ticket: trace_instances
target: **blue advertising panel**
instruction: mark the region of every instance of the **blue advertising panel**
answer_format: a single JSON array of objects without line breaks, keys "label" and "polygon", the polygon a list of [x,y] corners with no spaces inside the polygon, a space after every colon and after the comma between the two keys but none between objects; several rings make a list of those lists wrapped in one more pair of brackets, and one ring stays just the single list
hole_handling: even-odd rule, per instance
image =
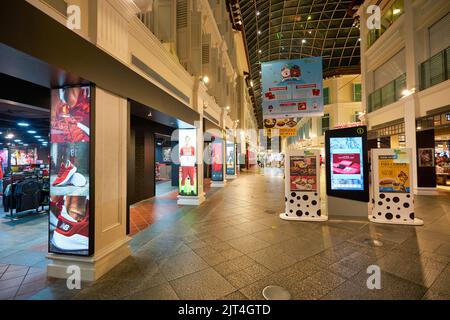
[{"label": "blue advertising panel", "polygon": [[226,148],[226,171],[227,175],[235,175],[236,173],[236,157],[235,144],[233,143],[227,143]]},{"label": "blue advertising panel", "polygon": [[322,82],[323,78],[321,57],[309,57],[309,58],[290,60],[281,60],[262,63],[262,97],[263,115],[264,119],[301,117],[308,116],[319,116],[323,115],[323,87]]}]

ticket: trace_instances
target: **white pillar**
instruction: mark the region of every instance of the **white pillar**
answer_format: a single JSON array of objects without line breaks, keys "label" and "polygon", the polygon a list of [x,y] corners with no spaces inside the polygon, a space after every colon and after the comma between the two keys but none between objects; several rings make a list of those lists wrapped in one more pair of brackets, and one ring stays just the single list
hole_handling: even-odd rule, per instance
[{"label": "white pillar", "polygon": [[66,256],[55,254],[49,254],[48,257],[51,261],[47,268],[48,277],[66,278],[72,274],[67,274],[67,267],[74,265],[80,268],[82,281],[95,281],[131,254],[128,243],[131,239],[126,234],[127,212],[127,203],[126,199],[127,189],[127,133],[128,127],[127,100],[97,87],[95,93],[95,105],[93,109],[95,113],[95,123],[92,135],[95,146],[95,168],[91,168],[91,172],[95,173],[94,182],[90,188],[94,188],[95,200],[95,207],[93,212],[95,224],[93,237],[95,241],[94,248],[94,255],[89,257]]}]

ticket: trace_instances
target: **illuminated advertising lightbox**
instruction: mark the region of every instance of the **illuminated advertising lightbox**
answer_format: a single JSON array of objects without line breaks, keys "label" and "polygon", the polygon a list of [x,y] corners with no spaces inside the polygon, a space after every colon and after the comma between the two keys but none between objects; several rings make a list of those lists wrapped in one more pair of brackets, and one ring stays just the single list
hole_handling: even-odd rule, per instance
[{"label": "illuminated advertising lightbox", "polygon": [[197,183],[197,173],[196,158],[197,154],[196,149],[196,144],[197,140],[196,135],[196,129],[179,129],[179,159],[180,163],[179,176],[179,195],[184,196],[198,196]]},{"label": "illuminated advertising lightbox", "polygon": [[306,154],[301,156],[291,156],[289,161],[290,165],[290,191],[304,191],[316,192],[318,188],[317,173],[317,168],[316,155],[314,154],[310,155]]},{"label": "illuminated advertising lightbox", "polygon": [[51,105],[51,125],[50,140],[51,146],[50,193],[49,238],[49,252],[61,254],[66,254],[86,256],[93,254],[93,202],[89,200],[93,198],[93,190],[89,187],[92,182],[90,178],[91,168],[91,146],[90,141],[91,131],[91,86],[81,86],[52,90]]},{"label": "illuminated advertising lightbox", "polygon": [[215,136],[214,140],[211,145],[212,145],[212,181],[222,181],[224,180],[223,173],[223,140]]},{"label": "illuminated advertising lightbox", "polygon": [[326,134],[327,189],[328,195],[361,201],[368,201],[368,172],[367,149],[367,140],[366,127],[355,127],[336,130],[327,131]]},{"label": "illuminated advertising lightbox", "polygon": [[235,175],[236,173],[236,153],[235,144],[233,143],[227,143],[226,152],[226,171],[227,175]]}]

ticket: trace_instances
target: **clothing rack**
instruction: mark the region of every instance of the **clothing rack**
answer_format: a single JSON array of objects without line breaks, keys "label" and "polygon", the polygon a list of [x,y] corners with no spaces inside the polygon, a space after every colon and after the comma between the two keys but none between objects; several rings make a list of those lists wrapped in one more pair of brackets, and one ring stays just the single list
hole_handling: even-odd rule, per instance
[{"label": "clothing rack", "polygon": [[[11,218],[14,218],[14,213],[24,212],[34,209],[38,214],[40,206],[43,211],[45,206],[49,204],[49,197],[50,181],[49,177],[40,175],[35,172],[26,172],[18,174],[14,174],[4,177],[3,192],[4,202],[5,211],[8,211]],[[24,200],[17,195],[16,194],[16,189],[18,185],[21,193],[22,191],[21,187],[33,187],[33,183],[26,185],[27,182],[35,182],[34,188],[36,188],[36,193],[31,195],[27,194],[21,194],[26,200],[27,205],[30,201],[34,206],[25,205],[23,210],[21,200]],[[9,186],[8,194],[5,192]],[[5,206],[6,203],[8,207]]]}]

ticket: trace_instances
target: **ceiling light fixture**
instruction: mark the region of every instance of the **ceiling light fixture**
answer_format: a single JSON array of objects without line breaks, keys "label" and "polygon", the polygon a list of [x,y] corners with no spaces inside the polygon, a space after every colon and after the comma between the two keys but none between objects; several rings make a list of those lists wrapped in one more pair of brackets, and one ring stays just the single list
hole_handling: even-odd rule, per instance
[{"label": "ceiling light fixture", "polygon": [[393,12],[394,15],[396,15],[400,13],[401,13],[401,9],[394,9]]},{"label": "ceiling light fixture", "polygon": [[259,16],[260,14],[260,12],[258,10],[256,13],[256,16]]},{"label": "ceiling light fixture", "polygon": [[202,79],[203,83],[208,84],[209,82],[209,77],[205,75],[205,76],[202,77]]},{"label": "ceiling light fixture", "polygon": [[14,138],[14,134],[10,133],[8,134],[7,134],[5,138],[8,139],[13,139]]},{"label": "ceiling light fixture", "polygon": [[28,127],[29,125],[29,124],[24,122],[20,122],[19,121],[18,126],[24,127]]},{"label": "ceiling light fixture", "polygon": [[37,132],[33,130],[28,130],[30,131],[26,131],[31,134],[36,134]]}]

